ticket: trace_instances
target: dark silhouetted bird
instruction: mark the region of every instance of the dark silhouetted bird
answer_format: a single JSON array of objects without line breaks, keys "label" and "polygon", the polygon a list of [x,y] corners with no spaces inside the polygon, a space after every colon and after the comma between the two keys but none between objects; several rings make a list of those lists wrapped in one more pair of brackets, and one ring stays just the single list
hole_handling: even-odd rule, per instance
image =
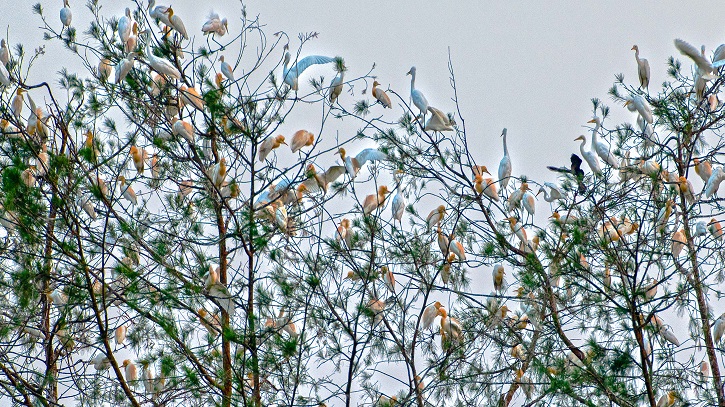
[{"label": "dark silhouetted bird", "polygon": [[570,158],[571,162],[570,168],[563,167],[559,167],[547,166],[548,169],[552,171],[574,175],[577,181],[579,193],[583,193],[587,190],[583,182],[584,172],[581,168],[582,160],[578,155],[572,154]]}]

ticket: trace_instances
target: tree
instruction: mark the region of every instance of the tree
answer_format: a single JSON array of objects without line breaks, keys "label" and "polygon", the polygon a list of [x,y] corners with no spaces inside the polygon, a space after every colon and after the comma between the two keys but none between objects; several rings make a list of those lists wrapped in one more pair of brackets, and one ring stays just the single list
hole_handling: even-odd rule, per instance
[{"label": "tree", "polygon": [[[86,71],[60,70],[58,84],[29,82],[29,72],[43,61],[44,47],[29,55],[19,43],[10,54],[0,108],[2,119],[2,261],[1,398],[16,405],[296,405],[596,405],[725,405],[718,348],[725,322],[715,311],[723,274],[717,188],[723,177],[719,166],[723,109],[717,98],[719,49],[711,62],[682,41],[675,45],[698,64],[694,75],[683,74],[680,62],[670,59],[670,79],[656,95],[626,82],[620,74],[609,95],[637,113],[637,124],[610,125],[610,109],[594,98],[592,136],[610,140],[585,159],[605,161],[600,175],[559,168],[561,182],[546,184],[504,170],[496,181],[476,158],[461,112],[444,113],[416,94],[412,98],[375,84],[374,70],[349,78],[343,57],[305,56],[302,50],[318,33],[301,34],[295,43],[284,31],[268,36],[261,21],[242,11],[229,27],[218,16],[203,27],[209,34],[201,46],[192,45],[198,28],[187,31],[173,10],[135,2],[121,18],[102,15],[100,5],[90,2],[91,23],[80,41],[72,22],[62,26],[35,5],[49,44],[61,42]],[[531,188],[539,186],[555,215],[544,221]],[[311,76],[304,66],[315,65],[334,80]],[[449,61],[452,100],[458,106],[453,64]],[[378,146],[364,150],[362,140]]]}]

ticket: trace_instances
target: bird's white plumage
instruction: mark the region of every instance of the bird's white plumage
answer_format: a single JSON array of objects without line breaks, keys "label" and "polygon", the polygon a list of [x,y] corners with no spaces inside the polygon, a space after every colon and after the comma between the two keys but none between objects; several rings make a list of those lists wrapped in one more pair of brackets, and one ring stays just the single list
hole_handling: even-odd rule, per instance
[{"label": "bird's white plumage", "polygon": [[601,159],[612,167],[614,168],[618,168],[619,164],[615,156],[611,151],[609,146],[602,141],[598,139],[598,135],[601,125],[601,121],[599,117],[594,117],[595,127],[592,132],[592,147]]},{"label": "bird's white plumage", "polygon": [[404,213],[405,207],[407,204],[406,199],[398,187],[398,190],[392,201],[391,210],[394,219],[400,222]]},{"label": "bird's white plumage", "polygon": [[115,83],[117,84],[124,80],[125,78],[134,66],[135,62],[136,54],[133,52],[129,52],[127,57],[121,60],[118,64],[115,69],[116,76],[115,77]]},{"label": "bird's white plumage", "polygon": [[299,60],[294,64],[290,66],[289,64],[291,60],[291,54],[287,52],[284,59],[283,80],[287,84],[294,90],[298,90],[298,78],[306,69],[313,65],[320,64],[326,64],[334,61],[334,58],[325,56],[313,55],[307,56]]},{"label": "bird's white plumage", "polygon": [[124,16],[119,19],[117,28],[120,39],[122,44],[126,44],[128,40],[131,35],[134,21],[131,13],[130,8],[126,8]]},{"label": "bird's white plumage", "polygon": [[651,108],[647,102],[642,96],[638,95],[628,96],[626,105],[630,111],[637,111],[639,114],[647,123],[652,124],[653,122],[653,116]]},{"label": "bird's white plumage", "polygon": [[148,8],[150,17],[159,21],[168,26],[171,26],[167,13],[168,7],[163,5],[155,6],[155,0],[150,0]]},{"label": "bird's white plumage", "polygon": [[146,47],[146,54],[149,64],[153,70],[161,74],[163,74],[175,79],[181,79],[181,74],[177,68],[169,61],[165,59],[157,57],[154,55],[150,48],[149,42],[147,40]]},{"label": "bird's white plumage", "polygon": [[580,147],[580,151],[584,159],[587,163],[592,171],[594,173],[598,175],[602,174],[601,166],[599,162],[598,158],[595,152],[589,150],[585,150],[586,138],[585,136],[580,136],[581,142]]},{"label": "bird's white plumage", "polygon": [[201,29],[204,34],[214,34],[220,36],[220,37],[226,34],[227,30],[227,18],[221,19],[217,13],[212,12],[209,16],[207,20],[204,24]]},{"label": "bird's white plumage", "polygon": [[682,54],[688,57],[693,60],[700,70],[704,71],[706,73],[711,73],[714,69],[713,64],[702,55],[701,51],[692,45],[685,41],[680,39],[675,39],[674,42],[675,46],[680,52]]},{"label": "bird's white plumage", "polygon": [[6,69],[4,64],[0,64],[0,85],[4,86],[8,86],[11,84],[10,77],[8,70]]},{"label": "bird's white plumage", "polygon": [[425,125],[424,130],[429,131],[437,131],[441,132],[454,130],[453,124],[451,122],[447,114],[436,108],[429,105],[428,110],[432,115],[428,120]]},{"label": "bird's white plumage", "polygon": [[414,105],[420,110],[420,114],[424,116],[428,109],[429,105],[427,100],[421,91],[415,88],[416,72],[416,68],[414,65],[407,74],[411,74],[411,98]]},{"label": "bird's white plumage", "polygon": [[504,128],[501,135],[503,138],[503,143],[504,155],[500,162],[498,173],[498,177],[501,184],[502,191],[506,188],[509,182],[512,172],[512,165],[507,146],[507,130],[508,129]]},{"label": "bird's white plumage", "polygon": [[70,27],[72,20],[72,14],[71,10],[69,6],[68,0],[64,0],[64,7],[61,9],[60,14],[60,19],[62,23],[65,27]]}]

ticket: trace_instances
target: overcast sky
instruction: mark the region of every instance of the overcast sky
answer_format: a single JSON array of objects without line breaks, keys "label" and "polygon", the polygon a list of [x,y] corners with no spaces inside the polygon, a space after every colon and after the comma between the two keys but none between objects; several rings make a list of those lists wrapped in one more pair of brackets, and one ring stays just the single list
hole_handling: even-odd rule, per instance
[{"label": "overcast sky", "polygon": [[[454,111],[448,81],[447,53],[450,49],[459,88],[461,111],[471,138],[478,141],[477,160],[496,169],[502,154],[500,131],[507,126],[515,175],[532,175],[550,164],[568,164],[568,154],[579,149],[574,141],[591,115],[591,97],[600,97],[610,104],[617,120],[631,120],[632,116],[611,102],[606,93],[617,73],[623,73],[628,83],[636,82],[636,67],[632,45],[639,44],[641,55],[649,60],[652,71],[650,90],[655,91],[665,78],[667,57],[676,52],[671,40],[680,37],[696,45],[705,44],[709,52],[725,41],[722,20],[725,4],[721,2],[632,2],[628,1],[588,2],[541,2],[525,1],[488,4],[477,1],[444,2],[378,1],[301,1],[256,0],[245,2],[249,15],[259,15],[271,32],[285,30],[293,40],[299,32],[318,31],[320,37],[307,45],[302,54],[342,55],[350,68],[349,77],[366,72],[374,61],[377,65],[376,74],[383,85],[407,95],[410,79],[405,74],[413,64],[418,68],[417,87],[424,92],[431,104],[445,111]],[[174,0],[172,4],[191,32],[198,34],[208,12],[213,9],[230,20],[229,27],[233,35],[238,32],[240,2],[235,0],[212,0],[208,1]],[[21,38],[29,50],[43,43],[36,16],[30,14],[32,0],[5,4],[6,14],[14,17],[2,22],[3,30],[9,26],[11,44]],[[70,0],[75,22],[87,21],[89,14],[82,0]],[[101,0],[105,13],[121,15],[128,2]],[[42,2],[51,22],[57,22],[62,0]],[[49,65],[49,73],[58,70],[57,62]],[[610,120],[606,127],[615,127],[615,120]]]}]

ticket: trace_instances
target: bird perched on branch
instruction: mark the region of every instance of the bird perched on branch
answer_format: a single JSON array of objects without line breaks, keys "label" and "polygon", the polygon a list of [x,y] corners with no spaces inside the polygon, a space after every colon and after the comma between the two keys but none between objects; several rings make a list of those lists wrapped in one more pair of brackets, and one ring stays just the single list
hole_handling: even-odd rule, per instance
[{"label": "bird perched on branch", "polygon": [[584,172],[581,168],[582,160],[577,154],[573,154],[570,156],[571,164],[570,168],[563,167],[559,167],[547,166],[547,170],[548,169],[552,171],[561,173],[572,174],[575,178],[578,185],[578,190],[580,194],[586,192],[586,187],[583,182]]}]

